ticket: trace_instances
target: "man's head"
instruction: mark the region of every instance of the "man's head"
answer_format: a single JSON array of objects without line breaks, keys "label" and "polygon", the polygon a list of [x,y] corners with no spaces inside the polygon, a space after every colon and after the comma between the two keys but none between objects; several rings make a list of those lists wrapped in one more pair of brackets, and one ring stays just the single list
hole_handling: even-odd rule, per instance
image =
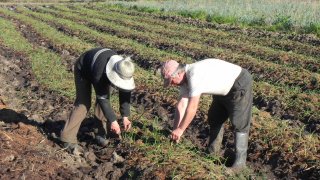
[{"label": "man's head", "polygon": [[184,77],[180,76],[181,68],[180,64],[176,61],[174,60],[168,60],[162,65],[161,69],[161,73],[164,80],[164,87],[168,87],[170,84],[174,84],[179,85],[183,78]]},{"label": "man's head", "polygon": [[111,57],[106,66],[106,74],[111,83],[117,87],[124,90],[133,90],[135,87],[134,78],[133,80],[134,69],[134,65],[132,62],[130,57],[124,58],[123,57],[118,55],[115,55]]}]

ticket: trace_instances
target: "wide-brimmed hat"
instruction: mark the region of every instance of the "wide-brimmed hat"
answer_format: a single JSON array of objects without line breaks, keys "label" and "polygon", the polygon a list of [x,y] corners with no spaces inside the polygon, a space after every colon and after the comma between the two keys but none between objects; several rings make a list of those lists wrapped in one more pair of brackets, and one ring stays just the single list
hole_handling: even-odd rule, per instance
[{"label": "wide-brimmed hat", "polygon": [[130,57],[124,58],[121,56],[117,55],[113,55],[110,59],[106,66],[106,74],[111,83],[117,87],[124,90],[133,90],[135,87],[134,78],[133,80],[134,69],[134,65]]}]

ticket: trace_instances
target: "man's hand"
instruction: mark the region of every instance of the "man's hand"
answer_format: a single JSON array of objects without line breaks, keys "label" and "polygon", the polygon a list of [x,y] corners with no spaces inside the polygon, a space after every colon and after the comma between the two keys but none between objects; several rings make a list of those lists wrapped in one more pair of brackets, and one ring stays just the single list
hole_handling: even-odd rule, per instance
[{"label": "man's hand", "polygon": [[174,142],[179,143],[181,137],[184,132],[182,129],[178,128],[174,130],[171,134],[171,138]]},{"label": "man's hand", "polygon": [[113,133],[120,134],[121,132],[120,127],[117,121],[113,121],[111,124],[111,130]]},{"label": "man's hand", "polygon": [[128,117],[123,117],[123,120],[124,130],[127,131],[131,128],[132,125],[130,119],[129,121]]}]

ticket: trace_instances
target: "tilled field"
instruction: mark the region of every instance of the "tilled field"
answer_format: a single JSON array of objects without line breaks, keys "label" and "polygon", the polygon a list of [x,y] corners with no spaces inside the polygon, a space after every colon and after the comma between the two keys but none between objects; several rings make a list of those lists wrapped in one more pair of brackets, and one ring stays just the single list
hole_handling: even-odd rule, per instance
[{"label": "tilled field", "polygon": [[[224,59],[247,68],[254,75],[254,102],[253,121],[250,135],[248,161],[249,170],[238,176],[253,179],[261,177],[280,179],[286,178],[315,179],[320,176],[320,138],[320,104],[319,95],[320,39],[311,35],[296,35],[219,25],[173,16],[145,13],[127,9],[108,6],[79,5],[65,6],[37,6],[0,6],[0,25],[3,31],[0,35],[1,75],[0,107],[1,169],[0,179],[23,178],[49,179],[82,178],[134,179],[138,178],[147,179],[190,178],[199,179],[227,177],[224,166],[230,166],[231,160],[233,138],[232,127],[227,123],[223,142],[224,158],[210,157],[205,153],[208,130],[206,122],[206,113],[212,97],[202,97],[200,108],[193,122],[186,132],[182,145],[172,145],[167,138],[171,129],[171,121],[177,94],[175,89],[161,89],[161,80],[156,70],[160,63],[169,58],[174,58],[184,63],[211,57]],[[99,147],[94,139],[98,122],[89,114],[79,133],[79,140],[86,153],[79,157],[68,154],[58,144],[57,138],[72,106],[74,95],[72,68],[75,58],[84,51],[96,46],[110,47],[121,54],[131,55],[137,66],[136,81],[137,87],[132,95],[134,127],[131,132],[123,134],[123,140],[110,137],[108,147]]]}]

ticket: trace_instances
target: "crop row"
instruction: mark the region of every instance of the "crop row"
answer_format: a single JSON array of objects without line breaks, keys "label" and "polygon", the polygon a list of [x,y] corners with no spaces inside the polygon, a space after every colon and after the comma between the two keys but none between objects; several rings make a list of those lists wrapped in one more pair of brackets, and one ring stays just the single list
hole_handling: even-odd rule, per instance
[{"label": "crop row", "polygon": [[[43,39],[47,39],[52,42],[50,44],[50,46],[52,46],[59,51],[60,51],[64,48],[67,48],[69,52],[75,53],[72,51],[77,50],[76,54],[80,54],[82,49],[83,49],[89,46],[85,43],[76,43],[74,44],[79,46],[77,46],[72,48],[68,48],[69,47],[72,47],[68,45],[70,43],[67,41],[63,42],[59,41],[59,39],[63,39],[68,40],[68,36],[66,37],[62,35],[62,34],[58,32],[54,33],[48,33],[50,34],[46,35],[46,32],[54,31],[53,29],[45,25],[44,23],[38,22],[32,19],[26,17],[22,15],[17,14],[16,18],[21,19],[19,20],[25,22],[23,23],[27,23],[30,25],[37,31],[40,36],[43,36]],[[151,92],[152,87],[148,87]]]},{"label": "crop row", "polygon": [[[29,38],[37,43],[44,46],[57,52],[64,52],[66,49],[72,56],[79,56],[83,51],[98,45],[98,44],[83,42],[85,41],[69,36],[68,36],[42,22],[21,14],[15,13],[4,9],[0,9],[0,14],[3,13],[3,15],[14,19],[19,21],[28,26],[29,27],[25,29],[33,29],[33,31],[25,34],[30,37],[30,34],[34,34],[35,37]],[[159,76],[154,76],[153,71],[144,69],[137,67],[136,80],[138,84],[142,85],[142,88],[145,88],[143,84],[148,84],[148,87],[151,92],[154,91],[155,93],[158,89],[158,85],[160,82]],[[99,44],[99,45],[103,46],[110,47],[117,49],[114,44],[109,44],[116,40],[110,41],[107,36],[101,35],[96,38],[101,38]],[[67,62],[68,66],[72,66],[72,62]],[[120,52],[126,53],[125,50],[120,49],[119,53]],[[98,35],[98,32],[95,34]]]},{"label": "crop row", "polygon": [[[28,33],[25,33],[27,37],[38,44],[39,44],[62,54],[65,54],[65,50],[75,56],[79,56],[83,52],[82,50],[90,47],[94,47],[94,45],[83,41],[79,43],[78,39],[67,36],[53,28],[44,23],[31,18],[27,16],[9,11],[8,10],[0,9],[0,12],[5,13],[7,17],[13,18],[19,21],[28,26],[29,27],[24,29],[34,29]],[[148,98],[153,100],[151,102],[143,102],[143,104],[150,105],[155,102],[160,102],[166,106],[172,105],[175,101],[171,101],[177,98],[172,95],[174,94],[167,91],[159,91],[158,85],[161,84],[159,76],[154,76],[153,72],[142,69],[137,66],[137,73],[135,74],[137,85],[138,83],[137,91],[133,94],[139,94],[136,96],[143,97],[145,93],[145,89],[148,89],[149,95],[152,96]],[[109,47],[113,47],[113,45],[108,44],[113,41],[106,40],[100,39],[104,42],[100,42],[99,45]],[[63,62],[63,64],[67,64],[68,68],[72,66],[73,62]],[[75,40],[74,46],[69,46],[73,44],[72,39],[76,39]],[[34,34],[35,37],[29,38],[30,34]],[[48,34],[45,32],[54,32]],[[144,90],[141,92],[138,90],[140,89]],[[123,49],[122,52],[125,53]]]},{"label": "crop row", "polygon": [[[285,90],[278,90],[284,88],[277,88],[270,85],[266,83],[255,82],[256,99],[278,99],[288,112],[293,116],[304,119],[307,118],[312,122],[317,119],[319,113],[314,114],[310,115],[309,112],[314,110],[314,101],[317,101],[317,97],[314,95],[306,95],[308,94],[300,95],[296,95],[300,92],[296,92],[289,89]],[[98,35],[96,31],[90,30],[82,30],[81,35],[79,32],[82,26],[75,29],[75,27],[80,25],[74,24],[75,26],[71,27],[73,22],[64,20],[64,22],[57,27],[62,28],[69,32],[73,32],[72,35],[79,35],[79,34],[83,37],[92,34],[89,38],[93,41],[97,39],[105,39],[102,37],[109,37],[109,35],[104,35],[100,34]],[[123,42],[122,46],[116,46],[111,42],[115,42],[119,43],[121,40],[115,37],[110,37],[111,39],[106,40],[107,45],[115,47],[121,51],[127,51],[123,47],[127,42]],[[139,62],[141,58],[142,59],[147,59],[151,56],[144,57],[138,53],[140,49],[135,49],[134,51],[138,52],[133,54],[138,54]],[[55,20],[55,24],[62,22]],[[69,27],[69,29],[66,30],[66,27]],[[285,95],[282,95],[284,92],[285,91]],[[144,63],[141,64],[144,66]],[[157,53],[152,53],[155,54]]]},{"label": "crop row", "polygon": [[[320,80],[320,77],[316,74],[311,73],[303,69],[296,69],[280,66],[276,64],[260,61],[247,55],[233,53],[229,50],[219,49],[211,47],[185,40],[167,38],[156,33],[140,32],[131,29],[124,26],[120,26],[115,23],[105,21],[97,19],[92,19],[83,17],[79,18],[75,15],[69,15],[65,13],[57,13],[54,15],[65,17],[71,20],[75,20],[87,24],[93,24],[94,28],[98,28],[105,32],[114,34],[121,38],[136,39],[140,43],[145,43],[149,46],[153,46],[160,49],[164,49],[182,54],[186,56],[191,56],[192,58],[199,59],[206,57],[224,57],[230,61],[241,65],[252,71],[255,75],[260,74],[255,77],[265,81],[275,82],[284,85],[295,86],[296,84],[304,89],[319,89],[317,84]],[[306,78],[310,81],[306,83]]]},{"label": "crop row", "polygon": [[[284,119],[296,116],[297,117],[304,117],[303,113],[305,113],[305,116],[307,116],[309,120],[307,121],[310,121],[310,116],[312,117],[311,122],[313,121],[312,119],[316,119],[317,115],[310,114],[310,112],[315,111],[317,107],[315,107],[312,105],[318,101],[315,95],[309,95],[309,97],[304,95],[301,95],[297,96],[298,92],[293,93],[288,97],[293,99],[291,101],[294,103],[288,102],[290,103],[285,103],[285,105],[290,107],[289,113],[277,112],[275,113],[281,113],[285,115],[283,115]],[[280,90],[273,90],[268,87],[264,84],[260,84],[262,85],[264,90],[263,89],[264,94],[260,93],[259,96],[265,96],[267,93],[270,99],[274,98],[279,99],[278,97],[280,97],[281,100],[280,101],[285,98],[281,98],[283,96],[279,96],[277,94],[283,94],[284,92]],[[301,110],[297,111],[296,110],[298,106]],[[269,109],[273,109],[275,107],[268,107]],[[296,113],[295,115],[295,111],[298,112],[304,112],[302,113]],[[83,23],[87,22],[83,19]],[[300,108],[301,106],[302,104],[304,108]],[[103,22],[99,23],[103,25]],[[269,95],[269,92],[271,92],[271,95]],[[276,104],[275,104],[275,106],[280,106]],[[300,101],[296,99],[301,99]],[[275,95],[274,92],[277,92]],[[267,91],[264,89],[268,89]],[[265,103],[267,102],[263,102],[261,103]],[[283,107],[279,107],[277,108],[281,108]],[[272,104],[272,101],[271,103],[268,104]],[[281,88],[276,88],[279,89]],[[274,95],[276,96],[271,96]],[[259,99],[261,98],[256,98]],[[266,105],[269,106],[271,105]]]},{"label": "crop row", "polygon": [[[280,124],[275,122],[271,119],[257,119],[254,124],[256,131],[258,128],[258,131],[252,134],[252,140],[256,140],[261,143],[261,147],[268,148],[264,150],[269,154],[263,158],[269,158],[270,154],[279,152],[278,148],[285,147],[282,151],[284,151],[286,157],[291,156],[295,157],[297,159],[302,163],[300,168],[312,168],[314,160],[317,156],[313,156],[316,151],[313,144],[318,142],[314,141],[310,135],[301,135],[297,134],[288,127],[284,129],[278,129]],[[15,49],[17,51],[30,53],[35,50],[31,48],[20,47],[22,48],[17,47],[16,44],[25,44],[22,37],[18,37],[19,32],[12,32],[12,37],[3,37],[7,40],[12,38],[14,44],[8,47]],[[46,57],[48,61],[59,64],[60,60],[55,56],[50,57]],[[279,136],[284,137],[288,137],[288,141],[284,143],[277,142]],[[299,139],[299,144],[297,144],[296,140],[292,141],[289,140],[289,136],[297,136]],[[61,82],[71,81],[71,76],[66,76],[61,78]],[[52,69],[54,69],[58,72],[63,71],[62,66],[52,66]],[[53,75],[49,73],[37,76],[43,78],[48,78]],[[50,64],[46,64],[42,56],[40,62],[44,63],[42,66],[52,65]],[[68,51],[72,51],[71,48],[66,46]],[[31,54],[27,57],[32,58],[34,54]],[[50,87],[53,88],[61,88],[59,87]],[[15,38],[19,38],[18,42]],[[67,86],[69,90],[71,86]],[[308,153],[304,152],[308,149]],[[284,154],[279,155],[284,157]],[[30,44],[28,47],[32,47]],[[51,59],[55,57],[57,59]],[[62,79],[66,77],[68,79]],[[273,126],[269,125],[273,123]],[[265,123],[268,121],[268,124]],[[9,31],[13,31],[12,29]],[[62,36],[61,34],[58,36]],[[67,91],[67,89],[63,89]]]},{"label": "crop row", "polygon": [[[225,32],[204,28],[198,28],[180,25],[176,23],[166,22],[161,20],[161,24],[148,19],[150,17],[138,17],[117,13],[118,12],[104,10],[104,11],[93,10],[77,6],[73,6],[70,8],[75,9],[71,11],[65,7],[57,6],[54,8],[59,10],[56,13],[62,12],[71,14],[75,15],[76,13],[83,17],[94,19],[98,18],[102,20],[111,21],[119,25],[119,24],[140,31],[147,32],[151,32],[163,35],[170,38],[186,39],[187,40],[219,48],[229,49],[236,53],[248,54],[260,60],[270,61],[295,67],[302,67],[314,72],[320,72],[320,64],[317,58],[310,56],[303,55],[290,52],[275,50],[272,48],[260,45],[263,40],[255,38],[249,40],[245,37],[240,35],[229,34]],[[265,40],[268,42],[271,40]],[[320,50],[319,48],[314,50]]]},{"label": "crop row", "polygon": [[[194,20],[187,18],[185,18],[175,14],[152,13],[146,12],[141,12],[123,7],[106,5],[95,6],[89,5],[87,6],[93,9],[107,10],[111,10],[132,16],[139,16],[143,17],[144,16],[149,17],[153,19],[160,19],[177,23],[182,24],[186,24],[197,27],[204,28],[208,28],[219,29],[223,31],[228,32],[235,34],[241,35],[245,35],[249,36],[253,38],[270,38],[276,40],[288,40],[288,45],[286,42],[284,47],[288,47],[296,49],[293,45],[298,45],[302,44],[309,45],[316,47],[320,44],[320,39],[314,36],[290,34],[286,33],[276,32],[269,32],[252,28],[244,29],[238,26],[233,26],[221,24],[209,23],[204,21]],[[316,54],[319,54],[315,51],[310,51]],[[292,45],[289,44],[292,43]]]}]

